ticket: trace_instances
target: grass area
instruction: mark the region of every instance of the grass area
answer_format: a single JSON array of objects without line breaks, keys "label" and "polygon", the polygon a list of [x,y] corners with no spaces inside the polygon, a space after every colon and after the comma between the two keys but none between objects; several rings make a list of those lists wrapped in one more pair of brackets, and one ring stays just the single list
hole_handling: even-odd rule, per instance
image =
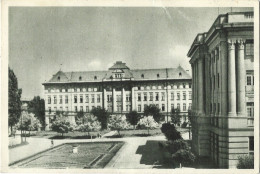
[{"label": "grass area", "polygon": [[[57,148],[35,156],[22,162],[16,166],[28,168],[47,168],[51,169],[72,168],[104,168],[106,165],[123,145],[123,142],[96,142],[94,143],[68,143],[61,146]],[[78,153],[72,153],[73,146],[78,146]]]},{"label": "grass area", "polygon": [[58,133],[53,131],[44,131],[36,132],[36,135],[35,133],[34,137],[38,137],[43,138],[41,137],[52,139],[90,139],[92,135],[92,138],[96,138],[99,132],[100,133],[102,134],[100,135],[104,135],[104,134],[109,132],[109,130],[101,130],[103,131],[95,132],[91,132],[90,131],[89,136],[87,132],[79,132],[77,131],[66,133],[62,138],[61,134]]},{"label": "grass area", "polygon": [[149,135],[147,130],[143,130],[137,129],[135,130],[122,130],[120,131],[120,135],[117,133],[114,135],[107,138],[115,138],[128,137],[132,137],[136,136],[139,137],[154,136],[163,135],[160,129],[155,129],[149,130]]}]

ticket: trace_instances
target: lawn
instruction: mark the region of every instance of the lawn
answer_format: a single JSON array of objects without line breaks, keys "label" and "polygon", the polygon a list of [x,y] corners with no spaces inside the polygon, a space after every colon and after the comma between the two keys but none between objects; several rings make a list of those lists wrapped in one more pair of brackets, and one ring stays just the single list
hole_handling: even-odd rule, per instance
[{"label": "lawn", "polygon": [[[15,166],[26,168],[47,168],[51,169],[74,168],[104,168],[106,165],[123,145],[123,142],[97,142],[93,143],[68,143],[61,146],[48,151],[21,162]],[[72,153],[73,146],[78,146],[78,154]]]}]

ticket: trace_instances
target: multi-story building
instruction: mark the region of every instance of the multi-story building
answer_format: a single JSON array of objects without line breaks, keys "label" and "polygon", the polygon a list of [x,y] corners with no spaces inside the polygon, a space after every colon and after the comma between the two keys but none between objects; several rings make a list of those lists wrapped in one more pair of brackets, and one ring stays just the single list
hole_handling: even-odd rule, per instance
[{"label": "multi-story building", "polygon": [[192,123],[192,149],[198,156],[210,156],[217,166],[221,168],[235,168],[238,161],[238,156],[243,155],[253,155],[254,151],[254,33],[253,12],[234,12],[221,15],[219,15],[211,27],[208,32],[198,34],[195,39],[188,53],[188,57],[190,57],[190,63],[192,67],[192,91],[193,95],[192,102],[193,102],[192,109],[193,116]]},{"label": "multi-story building", "polygon": [[89,112],[95,107],[100,107],[104,108],[110,112],[116,114],[126,113],[132,110],[136,110],[138,113],[142,113],[145,107],[151,104],[155,104],[167,118],[171,111],[171,108],[179,108],[183,116],[182,118],[182,122],[187,118],[186,116],[189,108],[191,109],[192,94],[191,87],[191,75],[180,66],[176,68],[154,69],[136,69],[130,70],[126,65],[127,64],[118,61],[106,71],[67,72],[58,71],[49,81],[44,83],[45,107],[47,110],[45,115],[46,119],[47,128],[48,130],[57,110],[64,111],[71,122],[75,122],[75,116],[78,111]]}]

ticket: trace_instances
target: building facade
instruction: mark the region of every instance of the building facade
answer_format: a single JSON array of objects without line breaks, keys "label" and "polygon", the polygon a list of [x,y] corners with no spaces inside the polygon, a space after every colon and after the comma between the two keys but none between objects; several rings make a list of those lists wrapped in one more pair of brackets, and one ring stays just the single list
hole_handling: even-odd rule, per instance
[{"label": "building facade", "polygon": [[254,48],[254,33],[253,12],[234,12],[221,15],[219,15],[211,27],[208,32],[198,34],[195,39],[188,53],[188,57],[190,57],[190,63],[192,67],[192,94],[192,111],[193,115],[192,122],[192,149],[197,155],[210,157],[219,168],[235,168],[238,161],[238,156],[243,155],[254,155]]},{"label": "building facade", "polygon": [[102,107],[114,114],[124,114],[134,110],[141,114],[143,113],[145,107],[151,104],[155,104],[165,116],[166,120],[171,118],[166,115],[170,115],[171,108],[179,108],[182,116],[181,122],[188,121],[187,114],[192,105],[191,75],[180,66],[176,68],[154,69],[129,69],[126,64],[118,61],[106,71],[67,72],[58,71],[48,82],[43,83],[44,87],[45,105],[46,111],[45,118],[47,126],[46,129],[48,130],[52,122],[57,111],[63,111],[67,116],[71,123],[75,123],[75,116],[78,111],[89,112],[95,107]]}]

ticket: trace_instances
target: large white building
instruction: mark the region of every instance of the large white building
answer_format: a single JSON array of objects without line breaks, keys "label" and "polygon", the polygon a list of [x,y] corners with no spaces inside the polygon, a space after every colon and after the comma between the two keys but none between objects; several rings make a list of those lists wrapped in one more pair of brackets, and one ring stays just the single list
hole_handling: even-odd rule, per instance
[{"label": "large white building", "polygon": [[78,111],[89,112],[95,107],[102,107],[115,114],[120,113],[126,113],[132,110],[142,113],[145,107],[151,104],[155,104],[161,111],[165,115],[170,115],[171,108],[179,108],[183,116],[182,122],[186,119],[186,115],[192,104],[191,77],[182,67],[159,69],[136,69],[130,70],[125,64],[118,60],[115,64],[106,71],[67,72],[59,71],[47,82],[43,83],[45,99],[46,117],[47,131],[53,119],[56,111],[63,111],[67,116],[71,122],[75,122],[75,116]]}]

